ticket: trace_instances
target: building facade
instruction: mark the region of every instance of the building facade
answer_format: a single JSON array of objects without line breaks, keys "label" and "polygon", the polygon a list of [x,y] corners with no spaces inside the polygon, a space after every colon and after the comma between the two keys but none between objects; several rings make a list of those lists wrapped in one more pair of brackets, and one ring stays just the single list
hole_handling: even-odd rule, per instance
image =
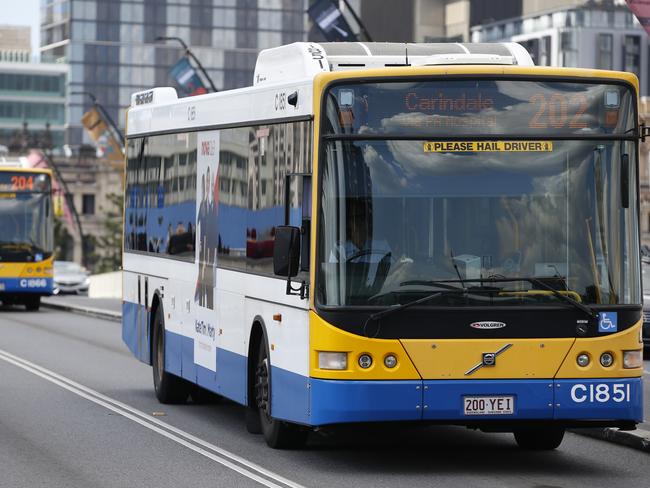
[{"label": "building facade", "polygon": [[62,146],[64,140],[66,99],[65,93],[68,68],[64,65],[51,65],[39,63],[0,62],[0,145],[5,146],[12,152],[25,151],[31,147],[40,147],[49,148]]},{"label": "building facade", "polygon": [[31,58],[31,28],[27,26],[0,25],[0,62],[30,62]]},{"label": "building facade", "polygon": [[[82,151],[69,157],[55,156],[53,160],[61,176],[67,184],[71,199],[79,218],[84,239],[80,235],[76,219],[66,222],[60,219],[61,229],[55,239],[57,248],[57,260],[72,260],[84,264],[92,271],[97,271],[100,258],[113,251],[101,248],[101,242],[111,230],[111,226],[108,222],[111,213],[120,216],[112,220],[121,221],[121,209],[115,205],[113,195],[122,196],[124,166],[112,164],[106,160],[96,158],[92,151]],[[121,242],[121,228],[116,239]],[[117,249],[122,250],[118,244]]]},{"label": "building facade", "polygon": [[360,0],[360,11],[362,20],[375,41],[386,42],[468,42],[470,37],[470,27],[478,24],[522,15],[524,0],[383,0],[379,2],[375,0]]},{"label": "building facade", "polygon": [[91,92],[120,126],[124,126],[125,112],[133,92],[155,86],[175,86],[168,71],[184,54],[178,43],[157,41],[158,36],[180,37],[188,44],[204,66],[218,89],[228,89],[251,85],[255,63],[259,50],[305,39],[307,26],[306,14],[307,0],[42,0],[41,59],[46,62],[64,63],[70,66],[68,89],[66,142],[74,146],[88,141],[79,120],[92,103],[86,95],[72,95],[76,92]]},{"label": "building facade", "polygon": [[527,15],[472,27],[471,32],[471,42],[502,42],[507,41],[518,42],[528,49],[537,65],[559,66],[619,70],[635,73],[639,77],[641,84],[640,90],[643,97],[650,93],[650,84],[648,36],[624,3],[610,2],[571,4],[550,10],[534,11],[535,4],[531,4]]}]

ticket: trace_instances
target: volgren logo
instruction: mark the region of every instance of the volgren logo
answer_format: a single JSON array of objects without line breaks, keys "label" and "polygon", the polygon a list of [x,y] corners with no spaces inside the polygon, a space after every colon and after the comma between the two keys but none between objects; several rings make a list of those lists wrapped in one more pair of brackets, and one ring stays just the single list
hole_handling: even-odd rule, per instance
[{"label": "volgren logo", "polygon": [[506,327],[506,324],[502,322],[492,321],[481,321],[477,322],[470,323],[470,327],[477,329],[489,330],[492,329],[498,329]]}]

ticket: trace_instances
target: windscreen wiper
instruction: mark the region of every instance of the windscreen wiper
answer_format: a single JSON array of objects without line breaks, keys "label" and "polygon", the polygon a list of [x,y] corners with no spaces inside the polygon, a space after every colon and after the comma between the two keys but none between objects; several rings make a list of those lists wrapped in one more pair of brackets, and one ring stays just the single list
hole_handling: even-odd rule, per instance
[{"label": "windscreen wiper", "polygon": [[507,277],[489,277],[487,278],[475,279],[472,281],[495,283],[503,282],[504,283],[520,281],[528,282],[542,289],[549,291],[560,300],[565,302],[582,311],[592,319],[598,319],[598,313],[592,308],[574,299],[567,295],[562,293],[535,277],[515,277],[511,278]]},{"label": "windscreen wiper", "polygon": [[[496,277],[478,278],[473,278],[469,280],[462,280],[418,281],[417,280],[404,282],[400,285],[415,284],[420,284],[443,285],[446,283],[463,283],[468,282],[506,283],[520,281],[528,282],[542,289],[549,291],[560,300],[571,305],[580,310],[593,319],[598,319],[598,312],[592,308],[555,289],[538,278],[532,277],[516,277],[512,278],[500,276]],[[472,291],[471,288],[467,290]]]},{"label": "windscreen wiper", "polygon": [[[390,308],[371,314],[366,320],[364,324],[363,329],[365,335],[366,330],[369,323],[391,314],[396,313],[409,307],[423,303],[443,295],[452,293],[457,294],[465,294],[467,290],[455,287],[451,287],[448,289],[430,294],[422,298],[403,304],[393,306]],[[378,335],[379,329],[378,329],[374,336]]]}]

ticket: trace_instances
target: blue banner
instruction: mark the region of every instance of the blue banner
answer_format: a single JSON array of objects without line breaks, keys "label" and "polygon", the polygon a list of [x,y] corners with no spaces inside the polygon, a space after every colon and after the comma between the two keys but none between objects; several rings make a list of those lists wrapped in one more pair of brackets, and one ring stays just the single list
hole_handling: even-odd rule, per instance
[{"label": "blue banner", "polygon": [[208,93],[202,81],[195,70],[189,62],[188,58],[183,57],[169,70],[170,75],[176,82],[181,91],[181,96],[193,96]]}]

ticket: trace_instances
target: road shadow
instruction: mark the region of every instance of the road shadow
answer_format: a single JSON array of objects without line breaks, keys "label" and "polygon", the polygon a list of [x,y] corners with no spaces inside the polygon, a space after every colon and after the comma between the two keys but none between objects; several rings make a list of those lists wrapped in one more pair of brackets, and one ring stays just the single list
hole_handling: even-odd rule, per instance
[{"label": "road shadow", "polygon": [[[205,429],[199,437],[234,451],[253,459],[262,456],[270,461],[274,458],[300,465],[307,463],[312,469],[326,472],[335,471],[339,477],[348,473],[352,478],[363,472],[378,475],[457,475],[462,473],[481,476],[498,475],[541,475],[548,474],[569,479],[604,477],[611,478],[619,474],[612,464],[604,465],[596,459],[591,459],[583,453],[575,453],[571,446],[578,437],[567,435],[564,444],[557,450],[548,452],[528,451],[518,448],[511,434],[484,433],[457,426],[426,425],[413,423],[357,424],[316,431],[310,434],[307,445],[301,450],[279,451],[268,448],[262,436],[248,434],[245,428],[244,407],[223,398],[216,403],[195,404],[190,401],[183,405],[165,405],[168,420],[175,424],[173,417],[179,414],[195,426],[208,424],[217,427],[219,434],[213,438]],[[131,394],[139,397],[141,401],[152,398],[152,390],[133,390]]]}]

